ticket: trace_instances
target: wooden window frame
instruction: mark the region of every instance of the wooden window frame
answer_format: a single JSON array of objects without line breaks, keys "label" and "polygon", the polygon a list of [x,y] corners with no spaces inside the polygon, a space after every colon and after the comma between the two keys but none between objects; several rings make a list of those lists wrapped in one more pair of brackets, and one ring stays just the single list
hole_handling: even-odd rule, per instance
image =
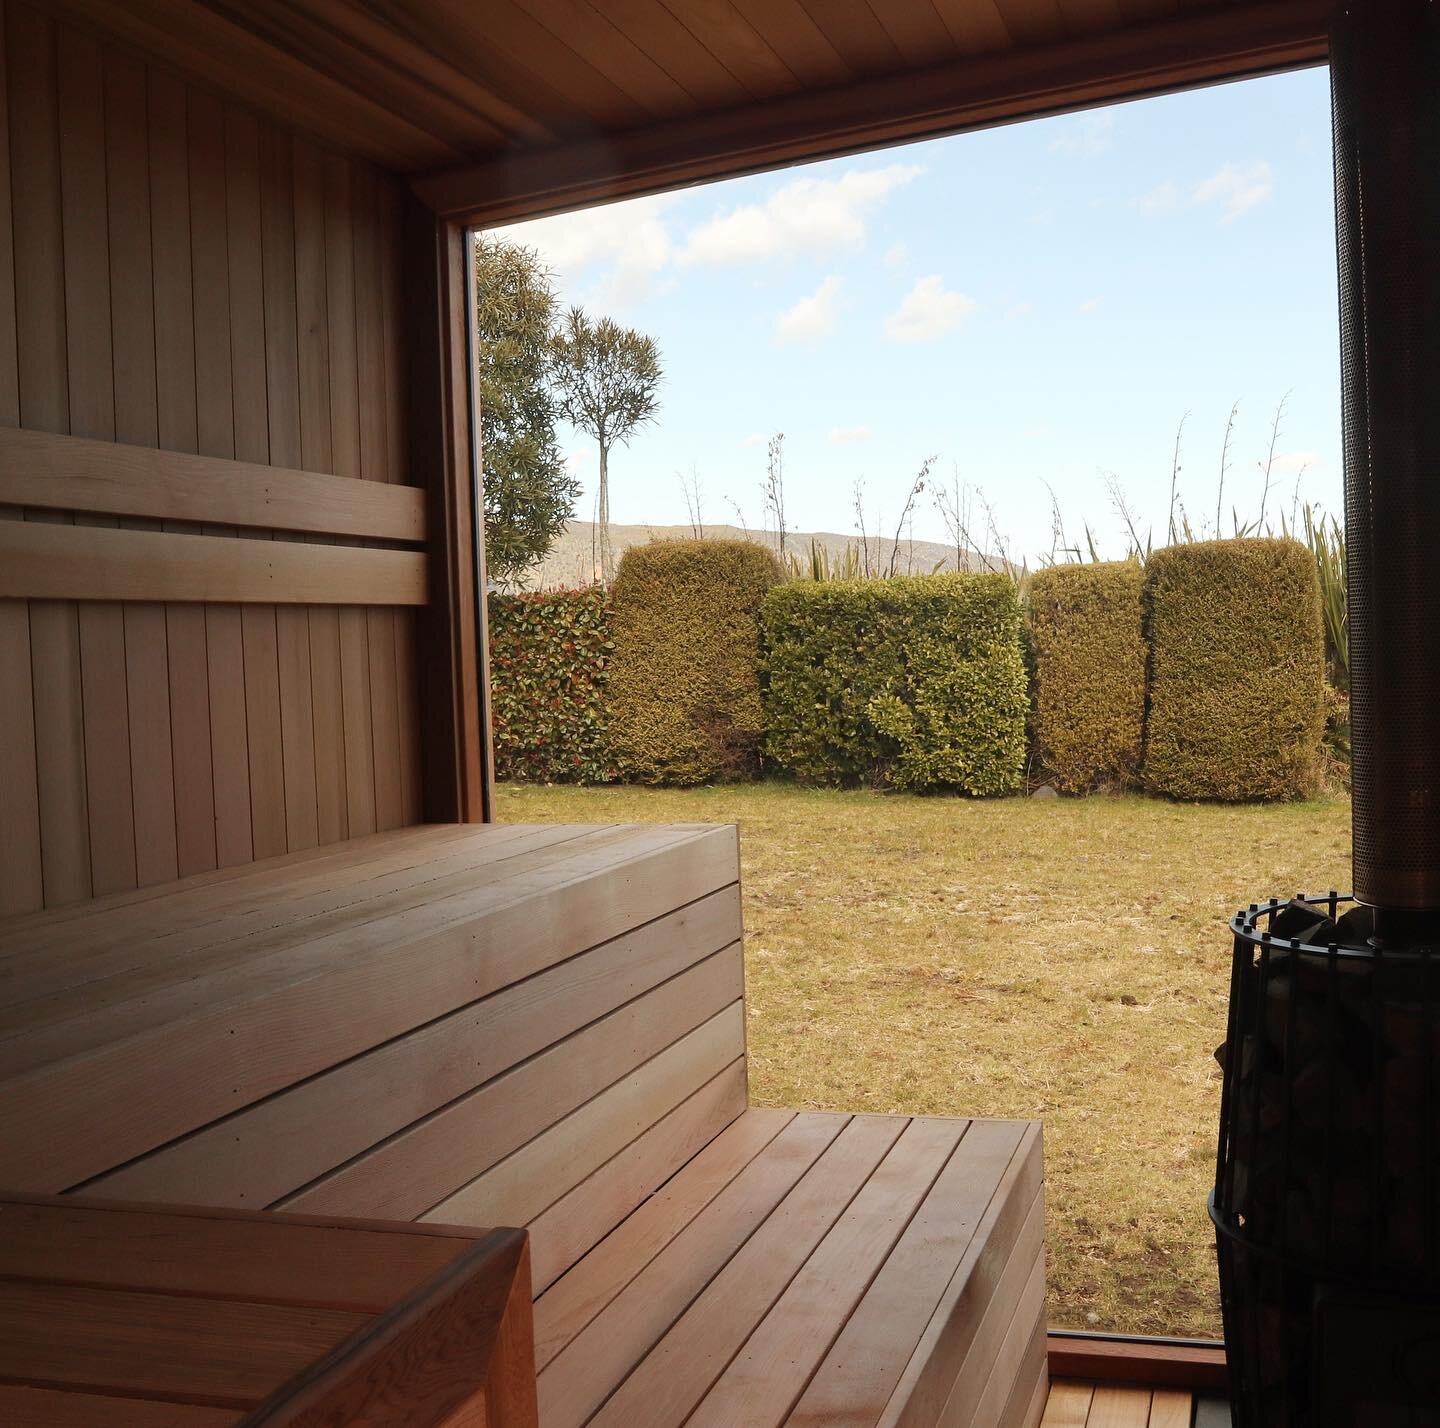
[{"label": "wooden window frame", "polygon": [[428,822],[491,822],[494,817],[494,767],[491,735],[482,480],[474,373],[474,276],[470,227],[438,216],[416,200],[408,206],[403,234],[408,333],[411,470],[427,493],[427,528],[430,532],[429,601],[417,614],[417,654],[422,740],[423,813]]}]

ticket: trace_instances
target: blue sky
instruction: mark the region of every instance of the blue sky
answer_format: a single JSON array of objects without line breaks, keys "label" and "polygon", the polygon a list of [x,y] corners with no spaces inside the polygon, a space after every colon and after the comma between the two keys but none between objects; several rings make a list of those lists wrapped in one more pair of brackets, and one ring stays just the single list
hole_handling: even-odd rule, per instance
[{"label": "blue sky", "polygon": [[[660,345],[666,376],[658,422],[612,456],[612,519],[675,525],[687,520],[680,473],[697,472],[707,520],[734,520],[732,500],[759,526],[767,434],[785,432],[789,526],[852,532],[854,483],[863,478],[866,505],[892,528],[916,468],[933,454],[938,478],[982,489],[1015,553],[1033,557],[1051,548],[1050,484],[1074,542],[1088,519],[1109,555],[1124,554],[1124,531],[1106,490],[1111,472],[1146,528],[1164,534],[1176,426],[1187,411],[1178,487],[1193,524],[1213,527],[1226,417],[1239,398],[1222,525],[1257,514],[1274,407],[1288,391],[1269,510],[1288,509],[1302,467],[1301,498],[1340,509],[1338,340],[1327,70],[1257,80],[816,164],[520,225],[509,233],[541,249],[563,297],[650,333]],[[589,441],[566,430],[563,443],[585,488],[580,514],[590,515],[596,460]],[[945,521],[927,496],[916,508],[914,535],[944,541]]]}]

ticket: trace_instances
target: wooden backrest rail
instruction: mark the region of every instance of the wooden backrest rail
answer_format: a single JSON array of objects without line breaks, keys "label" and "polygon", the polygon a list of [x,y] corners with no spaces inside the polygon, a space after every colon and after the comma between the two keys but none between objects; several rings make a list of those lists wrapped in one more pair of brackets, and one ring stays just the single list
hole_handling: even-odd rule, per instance
[{"label": "wooden backrest rail", "polygon": [[148,519],[420,542],[426,538],[424,491],[417,487],[354,478],[0,425],[0,505],[98,513]]}]

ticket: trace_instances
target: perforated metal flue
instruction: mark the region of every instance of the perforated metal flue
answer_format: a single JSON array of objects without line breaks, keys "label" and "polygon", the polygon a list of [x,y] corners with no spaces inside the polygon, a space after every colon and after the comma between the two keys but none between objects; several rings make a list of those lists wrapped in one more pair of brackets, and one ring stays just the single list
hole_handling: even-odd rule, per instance
[{"label": "perforated metal flue", "polygon": [[1338,11],[1331,46],[1341,331],[1352,729],[1355,895],[1380,910],[1440,909],[1440,369],[1440,7],[1428,0],[1363,0]]}]

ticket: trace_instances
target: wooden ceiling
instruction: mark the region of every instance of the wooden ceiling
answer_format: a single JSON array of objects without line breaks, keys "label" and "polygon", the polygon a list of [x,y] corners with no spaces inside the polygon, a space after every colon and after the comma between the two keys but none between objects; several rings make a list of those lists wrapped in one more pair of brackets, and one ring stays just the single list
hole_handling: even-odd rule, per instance
[{"label": "wooden ceiling", "polygon": [[1314,61],[1324,56],[1326,0],[56,0],[64,7],[192,77],[249,101],[296,126],[415,178],[422,197],[452,217],[505,217],[815,155]]}]

